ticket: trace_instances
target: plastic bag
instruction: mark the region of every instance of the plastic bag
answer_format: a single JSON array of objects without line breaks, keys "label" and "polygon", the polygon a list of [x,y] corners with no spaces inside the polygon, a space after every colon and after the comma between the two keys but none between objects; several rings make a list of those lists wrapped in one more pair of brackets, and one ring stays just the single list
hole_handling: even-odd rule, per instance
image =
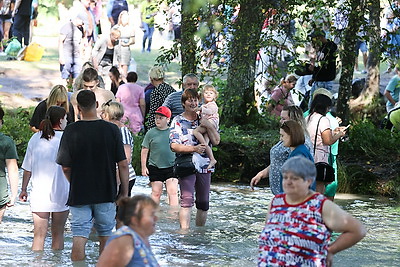
[{"label": "plastic bag", "polygon": [[34,42],[30,44],[29,45],[26,50],[24,58],[25,61],[40,61],[43,55],[44,51],[44,47]]},{"label": "plastic bag", "polygon": [[14,56],[13,57],[17,56],[17,55],[21,48],[22,47],[20,42],[16,39],[13,39],[12,41],[8,43],[6,50],[5,48],[5,53],[10,56]]}]

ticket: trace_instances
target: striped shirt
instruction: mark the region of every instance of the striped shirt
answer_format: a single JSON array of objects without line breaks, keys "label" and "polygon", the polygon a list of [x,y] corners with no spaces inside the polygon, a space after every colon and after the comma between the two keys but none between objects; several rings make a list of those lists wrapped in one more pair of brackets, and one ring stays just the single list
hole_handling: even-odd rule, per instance
[{"label": "striped shirt", "polygon": [[176,116],[184,112],[184,108],[183,108],[181,99],[182,97],[183,91],[178,91],[168,95],[163,104],[163,106],[164,106],[168,107],[171,111],[172,112],[171,121]]},{"label": "striped shirt", "polygon": [[[125,127],[121,127],[120,129],[122,137],[122,141],[124,145],[130,145],[131,149],[131,153],[133,154],[134,145],[134,141],[130,131],[129,128]],[[131,163],[131,162],[128,163],[129,171],[129,180],[132,180],[136,178],[136,174]]]},{"label": "striped shirt", "polygon": [[301,203],[293,205],[287,203],[285,199],[285,194],[276,195],[272,201],[269,219],[259,237],[259,249],[258,266],[317,266],[321,267],[326,266],[327,249],[330,239],[331,233],[324,223],[322,216],[322,210],[324,202],[327,198],[321,194],[316,193]]}]

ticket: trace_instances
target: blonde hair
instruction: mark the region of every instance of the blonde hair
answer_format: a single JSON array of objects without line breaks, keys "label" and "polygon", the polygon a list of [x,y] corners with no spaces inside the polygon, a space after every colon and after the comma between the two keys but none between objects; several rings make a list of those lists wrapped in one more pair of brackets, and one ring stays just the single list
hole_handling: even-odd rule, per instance
[{"label": "blonde hair", "polygon": [[47,110],[52,106],[56,106],[57,104],[57,102],[62,102],[64,103],[60,106],[62,107],[66,110],[67,114],[69,112],[69,108],[68,95],[66,88],[62,85],[57,85],[52,88],[46,101]]},{"label": "blonde hair", "polygon": [[283,85],[284,82],[288,83],[292,83],[297,81],[297,77],[295,75],[291,74],[292,75],[288,75],[283,79],[281,79],[280,84],[281,85]]},{"label": "blonde hair", "polygon": [[204,85],[201,91],[202,97],[204,97],[204,92],[209,91],[213,91],[215,94],[215,99],[213,100],[216,100],[217,99],[219,94],[217,90],[216,90],[214,86],[207,84],[208,85]]},{"label": "blonde hair", "polygon": [[117,25],[122,25],[122,16],[125,14],[127,14],[129,19],[129,14],[128,11],[124,10],[122,11],[121,12],[118,17],[118,20]]},{"label": "blonde hair", "polygon": [[111,120],[115,120],[120,121],[124,114],[124,109],[122,104],[118,102],[109,100],[109,101],[106,102],[102,104],[102,109],[104,112],[105,113],[109,115],[109,119]]}]

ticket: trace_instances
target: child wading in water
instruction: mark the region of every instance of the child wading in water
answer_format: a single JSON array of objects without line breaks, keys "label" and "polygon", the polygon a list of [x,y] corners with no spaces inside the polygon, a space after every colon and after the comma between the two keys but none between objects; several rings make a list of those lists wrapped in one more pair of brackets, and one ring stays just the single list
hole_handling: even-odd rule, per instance
[{"label": "child wading in water", "polygon": [[[215,88],[211,85],[205,85],[202,92],[204,103],[201,107],[201,118],[209,121],[214,127],[217,132],[219,127],[219,122],[218,107],[215,101],[218,96],[218,93]],[[200,143],[206,145],[206,153],[210,160],[210,162],[207,168],[209,169],[213,167],[217,162],[214,157],[211,147],[208,145],[210,140],[207,128],[201,125],[193,131],[194,135]]]},{"label": "child wading in water", "polygon": [[160,199],[163,189],[163,183],[165,182],[169,200],[169,206],[178,206],[178,179],[173,177],[173,167],[175,159],[175,154],[170,150],[169,141],[170,130],[168,124],[171,117],[171,113],[170,109],[164,106],[160,106],[155,112],[155,121],[156,127],[149,130],[146,134],[142,143],[141,157],[142,175],[145,176],[149,176],[152,188],[152,192],[151,197],[156,203],[160,203]]}]

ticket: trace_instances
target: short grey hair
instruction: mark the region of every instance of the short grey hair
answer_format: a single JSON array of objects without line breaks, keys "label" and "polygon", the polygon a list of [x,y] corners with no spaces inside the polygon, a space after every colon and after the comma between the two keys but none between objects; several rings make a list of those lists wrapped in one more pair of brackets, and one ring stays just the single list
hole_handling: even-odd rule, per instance
[{"label": "short grey hair", "polygon": [[301,177],[305,180],[312,180],[312,182],[314,182],[316,178],[316,172],[315,163],[312,161],[302,156],[297,156],[290,158],[283,164],[282,169],[282,174],[290,172],[296,175],[297,176]]},{"label": "short grey hair", "polygon": [[185,83],[188,78],[192,79],[196,79],[199,80],[198,76],[196,74],[192,73],[189,73],[185,75],[184,76],[182,80],[183,80],[183,83]]}]

